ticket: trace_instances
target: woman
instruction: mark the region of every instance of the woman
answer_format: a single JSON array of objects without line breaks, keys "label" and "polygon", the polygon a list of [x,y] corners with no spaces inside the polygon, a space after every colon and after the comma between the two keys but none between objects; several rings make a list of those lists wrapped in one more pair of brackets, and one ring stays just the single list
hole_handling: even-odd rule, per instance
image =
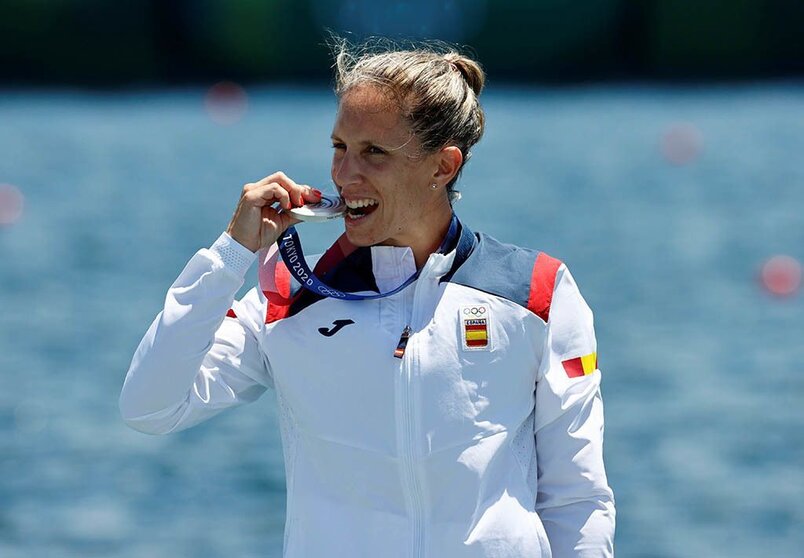
[{"label": "woman", "polygon": [[272,251],[260,259],[261,288],[233,300],[259,250],[271,247],[296,220],[285,209],[320,200],[320,193],[278,172],[245,187],[229,227],[213,245],[196,253],[168,292],[167,301],[135,353],[120,399],[121,413],[130,427],[161,435],[191,426],[228,407],[253,401],[271,386],[279,402],[288,491],[284,554],[290,557],[357,556],[508,557],[601,557],[613,555],[614,505],[602,462],[603,417],[592,315],[565,265],[545,254],[500,243],[485,235],[472,233],[453,213],[450,200],[459,173],[483,130],[484,116],[477,99],[485,78],[478,64],[462,55],[425,49],[352,55],[343,48],[337,58],[338,111],[333,131],[332,179],[348,205],[344,236],[317,262],[315,274],[330,286],[326,293],[385,294],[368,300],[345,300],[300,287]]}]

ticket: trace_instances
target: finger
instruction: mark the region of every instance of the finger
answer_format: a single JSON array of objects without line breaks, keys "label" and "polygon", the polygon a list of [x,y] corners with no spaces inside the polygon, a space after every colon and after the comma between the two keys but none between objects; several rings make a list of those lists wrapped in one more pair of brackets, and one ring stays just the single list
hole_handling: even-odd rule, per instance
[{"label": "finger", "polygon": [[296,182],[291,179],[282,171],[278,171],[264,178],[256,183],[259,185],[265,185],[273,183],[280,185],[289,192],[298,190],[299,186]]},{"label": "finger", "polygon": [[[264,178],[256,184],[258,185],[277,184],[290,193],[290,198],[294,206],[303,206],[307,200],[305,194],[313,191],[308,185],[300,185],[290,178],[283,171],[279,171]],[[310,198],[310,201],[319,201],[319,199]]]},{"label": "finger", "polygon": [[285,209],[289,209],[292,207],[290,197],[290,195],[287,190],[277,183],[269,183],[271,184],[260,185],[246,192],[244,196],[252,205],[260,207],[278,202],[280,206]]},{"label": "finger", "polygon": [[305,196],[306,192],[310,191],[310,187],[306,185],[299,185],[298,190],[293,192],[292,197],[296,206],[300,207],[306,204]]},{"label": "finger", "polygon": [[302,202],[307,203],[317,203],[321,201],[322,194],[320,190],[304,185],[302,193]]},{"label": "finger", "polygon": [[286,190],[280,185],[277,185],[272,191],[274,199],[278,200],[281,207],[287,210],[292,209],[292,203],[290,193]]},{"label": "finger", "polygon": [[[295,218],[292,213],[284,211],[279,211],[271,206],[264,206],[262,209],[262,224],[273,223],[282,230],[288,226],[301,222],[300,220]],[[287,222],[287,225],[283,225]]]},{"label": "finger", "polygon": [[310,196],[309,195],[312,190],[309,186],[305,185],[299,185],[297,184],[289,190],[291,200],[296,207],[301,207],[307,203],[306,195]]}]

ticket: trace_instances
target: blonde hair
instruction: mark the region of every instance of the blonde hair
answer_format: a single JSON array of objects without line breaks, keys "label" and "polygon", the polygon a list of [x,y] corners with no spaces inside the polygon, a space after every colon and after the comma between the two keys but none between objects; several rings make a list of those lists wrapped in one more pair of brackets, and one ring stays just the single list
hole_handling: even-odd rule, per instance
[{"label": "blonde hair", "polygon": [[485,74],[478,63],[444,43],[429,43],[408,49],[400,49],[386,41],[376,41],[357,46],[350,45],[346,40],[337,37],[332,40],[335,62],[335,92],[339,99],[356,86],[367,84],[378,85],[387,89],[418,140],[424,153],[432,153],[452,144],[460,149],[464,158],[464,163],[446,188],[451,192],[463,167],[471,155],[471,149],[482,137],[485,117],[478,100],[485,81]]}]

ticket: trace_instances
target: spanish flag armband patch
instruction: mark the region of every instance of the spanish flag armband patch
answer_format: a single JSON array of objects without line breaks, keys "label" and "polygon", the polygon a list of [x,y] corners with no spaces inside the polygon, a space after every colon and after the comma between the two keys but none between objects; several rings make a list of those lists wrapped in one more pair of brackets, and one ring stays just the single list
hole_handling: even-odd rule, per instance
[{"label": "spanish flag armband patch", "polygon": [[562,364],[568,377],[572,378],[585,376],[590,374],[597,369],[597,353],[591,353],[587,355],[562,361]]}]

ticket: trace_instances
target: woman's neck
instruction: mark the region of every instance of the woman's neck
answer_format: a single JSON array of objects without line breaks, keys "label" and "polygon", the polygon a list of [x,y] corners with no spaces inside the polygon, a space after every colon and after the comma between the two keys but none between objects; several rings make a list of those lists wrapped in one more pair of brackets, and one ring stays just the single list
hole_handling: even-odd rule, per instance
[{"label": "woman's neck", "polygon": [[437,251],[443,242],[448,232],[452,216],[451,207],[446,211],[441,211],[428,217],[427,223],[421,235],[417,235],[409,245],[413,252],[416,268],[421,269],[424,265],[431,254]]}]

